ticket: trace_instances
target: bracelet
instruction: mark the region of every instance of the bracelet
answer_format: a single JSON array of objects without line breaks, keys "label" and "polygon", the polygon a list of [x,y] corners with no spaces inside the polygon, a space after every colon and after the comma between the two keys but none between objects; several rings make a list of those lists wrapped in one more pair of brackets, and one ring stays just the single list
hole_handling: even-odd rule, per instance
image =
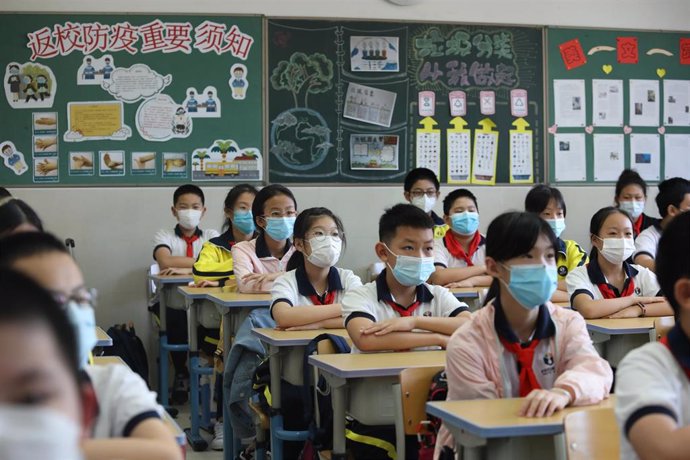
[{"label": "bracelet", "polygon": [[646,308],[643,303],[639,302],[637,302],[637,306],[641,309],[641,317],[646,317]]},{"label": "bracelet", "polygon": [[569,405],[572,401],[572,396],[570,392],[562,388],[556,387],[555,387],[550,390],[552,391],[566,395],[568,399],[568,403],[565,405]]}]

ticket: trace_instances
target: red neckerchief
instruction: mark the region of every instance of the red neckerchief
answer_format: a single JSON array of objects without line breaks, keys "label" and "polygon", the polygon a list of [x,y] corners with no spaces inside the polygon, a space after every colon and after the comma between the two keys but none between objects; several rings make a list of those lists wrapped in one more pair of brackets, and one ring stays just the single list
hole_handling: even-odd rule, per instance
[{"label": "red neckerchief", "polygon": [[[618,298],[613,290],[607,283],[602,283],[597,285],[604,299],[613,299]],[[634,279],[631,277],[626,279],[627,283],[627,286],[625,286],[624,290],[619,297],[627,297],[633,295],[635,290],[635,286]]]},{"label": "red neckerchief", "polygon": [[668,336],[663,336],[665,337],[661,338],[659,342],[665,346],[671,353],[678,364],[683,370],[685,373],[688,379],[690,379],[690,368],[687,367],[682,364],[679,360],[675,358],[675,355],[671,349],[668,339]]},{"label": "red neckerchief", "polygon": [[470,242],[468,254],[466,254],[461,244],[455,238],[451,231],[448,231],[444,237],[446,247],[451,255],[457,259],[462,259],[466,262],[467,266],[474,266],[472,258],[480,244],[481,240],[481,234],[477,231]]},{"label": "red neckerchief", "polygon": [[309,297],[314,305],[330,305],[334,303],[337,291],[328,291],[325,295],[323,300],[317,295],[310,295]]},{"label": "red neckerchief", "polygon": [[402,317],[408,317],[413,316],[414,311],[421,305],[421,301],[417,300],[406,309],[399,304],[391,300],[386,300],[386,303],[391,307]]},{"label": "red neckerchief", "polygon": [[527,347],[520,346],[522,344],[507,341],[503,338],[499,339],[506,350],[515,355],[515,357],[520,366],[519,383],[519,397],[526,397],[532,390],[541,388],[533,369],[533,362],[535,350],[540,341],[539,339],[533,339]]},{"label": "red neckerchief", "polygon": [[642,227],[644,216],[645,215],[641,214],[634,223],[633,229],[634,233],[635,238],[636,237],[640,234]]},{"label": "red neckerchief", "polygon": [[182,239],[186,242],[186,256],[189,257],[194,257],[193,244],[195,241],[199,239],[199,235],[195,233],[194,235],[189,237],[182,235]]}]

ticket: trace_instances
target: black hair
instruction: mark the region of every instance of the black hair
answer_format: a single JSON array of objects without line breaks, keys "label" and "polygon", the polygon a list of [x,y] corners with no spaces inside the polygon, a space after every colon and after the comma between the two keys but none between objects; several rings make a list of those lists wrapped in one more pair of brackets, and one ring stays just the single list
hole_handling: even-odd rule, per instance
[{"label": "black hair", "polygon": [[1,187],[0,185],[0,198],[11,197],[12,197],[12,195],[5,187]]},{"label": "black hair", "polygon": [[[246,193],[250,193],[256,196],[257,194],[257,189],[252,185],[244,183],[245,184],[239,184],[230,189],[225,199],[224,204],[224,208],[225,212],[232,212],[237,201],[242,194]],[[227,217],[223,225],[223,229],[228,229],[232,230],[232,221],[229,219]]]},{"label": "black hair", "polygon": [[655,199],[659,213],[663,219],[668,215],[668,206],[672,205],[679,208],[681,202],[684,200],[686,194],[690,194],[690,181],[680,177],[675,177],[666,180],[658,184],[659,191]]},{"label": "black hair", "polygon": [[280,184],[270,184],[260,190],[255,197],[252,207],[253,218],[256,225],[257,229],[261,229],[257,220],[259,217],[264,216],[264,206],[267,201],[275,196],[282,195],[286,196],[292,200],[295,207],[297,210],[297,202],[292,192],[286,187]]},{"label": "black hair", "polygon": [[6,149],[8,149],[12,150],[12,146],[8,143],[9,144],[5,144],[2,148],[3,153]]},{"label": "black hair", "polygon": [[443,202],[443,210],[445,215],[449,215],[455,201],[460,198],[464,197],[469,198],[473,201],[478,212],[478,205],[476,197],[472,192],[466,189],[460,189],[452,190],[444,199]]},{"label": "black hair", "polygon": [[677,322],[679,320],[680,306],[674,295],[675,285],[680,278],[690,278],[690,243],[690,213],[684,213],[672,220],[664,230],[659,243],[656,259],[656,274],[662,291],[673,308]]},{"label": "black hair", "polygon": [[526,196],[525,201],[525,211],[530,213],[541,214],[548,205],[551,199],[555,200],[557,204],[563,211],[564,217],[567,214],[565,201],[563,195],[557,188],[542,184],[538,184],[531,189]]},{"label": "black hair", "polygon": [[[609,206],[600,209],[591,217],[589,231],[590,235],[598,235],[605,221],[610,215],[618,213],[623,215],[630,220],[633,225],[633,221],[630,215],[626,211],[614,206]],[[592,245],[590,252],[590,259],[594,258],[598,256],[598,252],[596,247]]]},{"label": "black hair", "polygon": [[200,187],[192,184],[186,184],[178,187],[175,191],[173,197],[173,205],[176,205],[179,198],[183,195],[188,194],[192,194],[196,195],[201,198],[202,205],[205,205],[205,197],[203,192]]},{"label": "black hair", "polygon": [[[495,218],[488,227],[486,235],[486,257],[490,257],[497,262],[502,262],[529,253],[535,245],[541,234],[547,237],[554,251],[558,251],[558,240],[549,224],[534,213],[526,212],[506,212]],[[499,280],[494,277],[485,300],[485,305],[499,294]]]},{"label": "black hair", "polygon": [[643,178],[635,170],[629,169],[623,170],[618,179],[615,188],[615,199],[617,203],[619,198],[624,188],[630,185],[636,185],[642,188],[644,197],[648,196],[647,195],[647,185]]},{"label": "black hair", "polygon": [[28,257],[54,252],[69,254],[65,245],[53,235],[49,233],[31,232],[22,232],[0,239],[0,267],[9,267],[19,260]]},{"label": "black hair", "polygon": [[416,206],[408,204],[398,204],[386,210],[379,220],[379,240],[387,244],[395,237],[398,228],[403,226],[418,229],[433,229],[433,221],[430,216]]},{"label": "black hair", "polygon": [[6,198],[7,201],[0,205],[0,235],[8,234],[20,225],[28,223],[32,225],[42,232],[43,228],[42,222],[35,211],[26,203],[20,199],[12,198]]},{"label": "black hair", "polygon": [[404,183],[404,192],[410,192],[413,186],[417,181],[422,180],[427,180],[433,183],[437,192],[440,188],[440,184],[438,178],[434,172],[427,168],[415,168],[408,172],[405,178]]},{"label": "black hair", "polygon": [[0,311],[0,324],[14,323],[31,324],[38,324],[47,327],[57,344],[59,353],[63,358],[76,383],[80,381],[79,370],[79,363],[76,333],[65,312],[50,293],[33,280],[25,275],[9,269],[0,269],[0,290],[3,294]]},{"label": "black hair", "polygon": [[19,69],[19,66],[15,64],[10,64],[8,68],[10,69],[14,68]]},{"label": "black hair", "polygon": [[[297,217],[294,226],[293,235],[293,239],[298,238],[304,240],[307,233],[312,226],[314,221],[322,217],[330,217],[335,223],[344,247],[346,243],[344,228],[341,219],[328,209],[323,207],[309,208],[301,212]],[[285,271],[290,271],[304,266],[304,257],[303,253],[299,251],[295,251],[289,260]]]}]

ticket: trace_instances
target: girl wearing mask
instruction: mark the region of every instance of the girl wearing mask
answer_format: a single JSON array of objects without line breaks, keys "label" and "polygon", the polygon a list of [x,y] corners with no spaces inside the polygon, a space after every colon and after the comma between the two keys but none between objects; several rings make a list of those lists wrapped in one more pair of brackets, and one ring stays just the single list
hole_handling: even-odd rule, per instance
[{"label": "girl wearing mask", "polygon": [[647,184],[636,171],[629,169],[625,169],[618,178],[615,189],[615,203],[617,207],[625,211],[631,216],[633,223],[633,237],[636,239],[639,234],[648,227],[659,224],[660,220],[649,216],[644,213],[647,196]]},{"label": "girl wearing mask", "polygon": [[[497,294],[450,338],[447,349],[446,368],[448,383],[448,400],[524,397],[519,415],[527,417],[545,417],[568,406],[596,404],[608,396],[612,380],[612,369],[598,354],[592,344],[583,318],[575,312],[555,306],[549,300],[557,287],[556,258],[558,242],[548,223],[529,213],[510,212],[500,215],[489,226],[486,238],[486,270],[493,278],[491,290]],[[436,446],[435,458],[448,459],[456,458],[452,448],[454,443],[450,433],[442,426]]]},{"label": "girl wearing mask", "polygon": [[236,244],[231,248],[235,275],[239,291],[246,293],[263,293],[270,292],[274,281],[285,271],[287,263],[295,250],[290,240],[297,214],[297,205],[293,194],[288,188],[278,184],[273,184],[265,187],[258,192],[252,205],[252,213],[258,236],[250,241],[244,241]]},{"label": "girl wearing mask", "polygon": [[317,207],[302,211],[295,221],[294,232],[294,243],[296,250],[287,265],[288,272],[276,280],[271,291],[272,297],[271,314],[279,327],[289,330],[295,330],[343,327],[340,302],[345,292],[362,285],[361,280],[352,271],[334,267],[339,259],[345,240],[343,225],[339,218],[326,208]]}]

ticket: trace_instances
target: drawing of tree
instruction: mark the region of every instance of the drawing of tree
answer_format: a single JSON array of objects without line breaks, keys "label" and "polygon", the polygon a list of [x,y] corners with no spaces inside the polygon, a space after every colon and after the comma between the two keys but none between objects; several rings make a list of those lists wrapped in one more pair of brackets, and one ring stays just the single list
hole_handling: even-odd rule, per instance
[{"label": "drawing of tree", "polygon": [[192,164],[194,172],[195,171],[198,169],[199,163],[200,162],[194,161]]},{"label": "drawing of tree", "polygon": [[196,151],[196,152],[193,156],[193,158],[199,159],[200,163],[200,169],[204,171],[204,160],[208,158],[209,158],[210,155],[208,154],[206,149],[200,149]]},{"label": "drawing of tree", "polygon": [[232,140],[217,140],[214,147],[210,150],[213,152],[219,152],[221,155],[222,161],[226,161],[226,159],[228,152],[237,152],[237,150],[234,146]]},{"label": "drawing of tree", "polygon": [[333,72],[333,63],[323,53],[314,53],[308,56],[301,52],[295,52],[288,61],[280,61],[274,69],[270,78],[272,87],[276,90],[289,90],[292,94],[295,107],[300,107],[299,100],[303,97],[304,107],[308,107],[308,95],[327,92],[332,88]]}]

